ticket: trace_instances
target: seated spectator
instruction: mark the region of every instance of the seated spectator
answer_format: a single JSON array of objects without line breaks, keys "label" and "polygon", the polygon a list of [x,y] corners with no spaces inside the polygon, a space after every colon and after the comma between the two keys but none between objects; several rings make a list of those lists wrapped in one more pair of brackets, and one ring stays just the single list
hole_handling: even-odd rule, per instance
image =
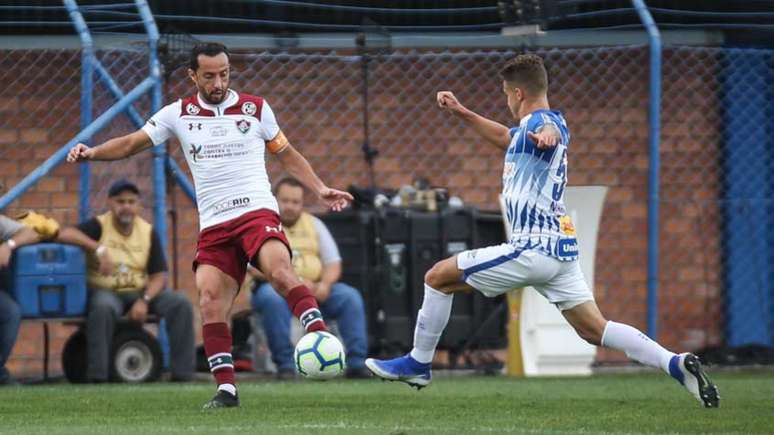
[{"label": "seated spectator", "polygon": [[[16,340],[21,320],[21,313],[18,305],[7,291],[9,289],[0,289],[0,385],[6,385],[13,382],[11,377],[5,365],[10,355]],[[11,256],[14,249],[21,246],[38,242],[40,240],[38,234],[32,229],[20,223],[5,216],[0,215],[0,239],[2,243],[0,247],[0,268],[6,269],[10,262]]]},{"label": "seated spectator", "polygon": [[125,313],[130,320],[142,323],[146,321],[148,313],[154,313],[165,319],[170,347],[171,380],[176,381],[188,381],[194,376],[194,345],[193,312],[191,303],[182,293],[166,290],[167,268],[165,257],[159,236],[150,224],[138,216],[140,205],[138,188],[130,181],[122,180],[113,184],[109,189],[108,200],[109,211],[77,226],[62,229],[57,240],[82,246],[89,252],[87,278],[90,293],[86,327],[88,356],[87,378],[92,382],[105,382],[108,378],[110,349],[116,321]]},{"label": "seated spectator", "polygon": [[[367,353],[367,339],[364,303],[359,291],[348,285],[337,281],[341,275],[341,258],[335,242],[323,222],[303,210],[304,188],[296,179],[286,178],[277,183],[274,193],[279,205],[281,222],[292,249],[292,258],[294,269],[312,291],[318,302],[324,317],[336,321],[347,353],[347,377],[365,377],[370,376],[363,363]],[[256,280],[252,300],[253,309],[261,313],[272,359],[278,370],[278,377],[287,378],[296,375],[293,357],[294,347],[290,340],[290,325],[292,314],[285,300],[267,282],[263,282],[263,276],[257,269],[250,267],[249,272]]]}]

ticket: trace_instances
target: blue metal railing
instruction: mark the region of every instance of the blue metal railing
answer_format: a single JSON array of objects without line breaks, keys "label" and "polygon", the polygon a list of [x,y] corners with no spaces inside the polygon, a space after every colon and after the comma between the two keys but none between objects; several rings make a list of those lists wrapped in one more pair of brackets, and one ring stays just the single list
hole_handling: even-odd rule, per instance
[{"label": "blue metal railing", "polygon": [[[64,0],[63,2],[68,12],[80,39],[82,49],[81,56],[81,90],[80,127],[82,131],[91,123],[93,115],[93,68],[94,52],[93,41],[85,21],[79,11],[75,0]],[[80,174],[79,187],[79,202],[78,213],[80,222],[86,220],[90,213],[89,201],[90,179],[90,166],[88,162],[81,162],[79,170]]]},{"label": "blue metal railing", "polygon": [[[146,0],[136,0],[132,3],[125,3],[110,5],[100,5],[97,9],[122,9],[130,6],[137,9],[149,39],[149,55],[150,77],[144,81],[128,94],[124,94],[107,70],[96,57],[90,30],[81,12],[87,12],[96,9],[91,6],[79,6],[75,0],[63,0],[64,6],[50,7],[57,10],[66,9],[80,39],[82,48],[81,102],[80,119],[81,131],[72,139],[20,182],[0,198],[0,209],[5,208],[51,171],[64,160],[70,148],[80,142],[88,143],[92,136],[107,125],[123,111],[138,129],[144,124],[144,118],[133,108],[132,103],[137,100],[146,92],[151,91],[152,109],[154,113],[162,107],[162,86],[161,69],[157,52],[159,33]],[[195,190],[185,174],[166,152],[166,147],[162,144],[153,149],[154,161],[153,171],[154,183],[154,223],[166,249],[166,187],[165,172],[167,168],[188,197],[195,202]],[[93,97],[95,77],[101,81],[118,102],[94,121],[93,119]],[[89,200],[90,180],[90,170],[88,161],[80,165],[79,187],[80,191],[78,211],[80,220],[85,220],[90,214]]]},{"label": "blue metal railing", "polygon": [[631,0],[648,34],[650,55],[649,138],[650,158],[648,191],[648,265],[647,284],[648,288],[647,307],[647,334],[655,340],[657,338],[658,304],[659,214],[659,186],[660,164],[660,116],[661,94],[661,58],[662,46],[660,32],[643,0]]},{"label": "blue metal railing", "polygon": [[92,136],[105,127],[127,107],[147,92],[151,90],[155,83],[153,78],[149,77],[144,80],[136,87],[115,104],[96,119],[63,146],[37,168],[29,174],[0,198],[0,209],[4,209],[57,166],[64,161],[70,149],[78,143],[89,140]]},{"label": "blue metal railing", "polygon": [[[175,161],[167,154],[165,157],[166,168],[171,176],[180,186],[185,194],[195,203],[196,199],[195,190],[193,186],[183,171]],[[99,61],[94,59],[94,68],[97,78],[102,82],[117,101],[124,97],[124,93],[113,79],[109,73]],[[125,112],[136,128],[141,128],[144,123],[143,117],[131,105],[126,107]]]},{"label": "blue metal railing", "polygon": [[[125,95],[107,70],[96,57],[93,42],[89,28],[75,0],[62,0],[79,37],[82,49],[81,56],[82,65],[81,88],[80,132],[8,192],[0,198],[0,209],[5,208],[46,175],[65,160],[69,150],[79,142],[87,143],[98,132],[124,111],[136,127],[141,128],[144,122],[143,118],[131,105],[147,92],[151,93],[152,113],[158,112],[162,104],[162,88],[161,67],[158,57],[158,50],[159,33],[152,14],[146,0],[135,0],[134,5],[137,9],[148,37],[150,76]],[[168,249],[166,215],[166,169],[168,168],[188,196],[195,201],[194,189],[182,171],[167,154],[165,143],[153,146],[154,226],[160,238],[164,251]],[[102,82],[110,93],[116,98],[117,102],[95,120],[93,120],[93,97],[95,76]],[[80,164],[79,197],[79,217],[82,222],[89,217],[90,168],[88,161]],[[163,320],[158,335],[163,352],[165,367],[169,361],[169,347]],[[128,4],[117,4],[117,7],[125,8]],[[89,7],[84,7],[83,11],[88,11]]]}]

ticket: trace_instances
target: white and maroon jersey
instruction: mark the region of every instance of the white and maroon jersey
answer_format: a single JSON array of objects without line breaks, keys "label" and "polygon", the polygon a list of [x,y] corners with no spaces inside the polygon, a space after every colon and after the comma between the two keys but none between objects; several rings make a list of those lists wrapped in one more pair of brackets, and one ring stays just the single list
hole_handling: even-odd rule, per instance
[{"label": "white and maroon jersey", "polygon": [[[284,139],[271,108],[262,98],[229,90],[227,96],[220,105],[207,104],[196,95],[169,104],[152,116],[142,129],[148,134],[154,144],[162,143],[174,135],[178,138],[194,179],[201,230],[235,218],[247,212],[260,209],[268,209],[278,212],[278,205],[272,193],[265,165],[265,154],[268,142],[276,138]],[[282,151],[275,146],[273,152]]]}]

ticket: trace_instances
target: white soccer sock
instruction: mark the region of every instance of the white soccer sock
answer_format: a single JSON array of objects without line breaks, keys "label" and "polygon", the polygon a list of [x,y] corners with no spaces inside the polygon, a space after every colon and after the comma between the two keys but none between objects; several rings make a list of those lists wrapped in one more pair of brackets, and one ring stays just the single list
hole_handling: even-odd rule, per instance
[{"label": "white soccer sock", "polygon": [[232,384],[221,384],[218,386],[218,390],[222,390],[227,392],[231,394],[232,395],[236,395],[237,389],[236,391],[236,386]]},{"label": "white soccer sock", "polygon": [[420,363],[431,363],[435,350],[441,336],[448,322],[450,316],[453,299],[453,295],[444,293],[434,289],[425,283],[425,289],[423,303],[421,308],[418,313],[417,323],[415,327],[414,346],[411,352],[411,356]]},{"label": "white soccer sock", "polygon": [[653,367],[660,368],[669,375],[669,364],[670,360],[675,354],[667,350],[640,331],[635,328],[628,325],[610,321],[608,321],[605,327],[602,338],[602,345],[611,348],[624,351],[628,357],[643,364]]}]

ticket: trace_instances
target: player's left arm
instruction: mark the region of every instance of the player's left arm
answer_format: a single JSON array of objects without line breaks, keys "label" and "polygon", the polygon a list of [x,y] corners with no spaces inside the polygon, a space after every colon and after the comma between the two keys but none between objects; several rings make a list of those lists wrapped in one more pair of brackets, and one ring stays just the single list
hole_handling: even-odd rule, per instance
[{"label": "player's left arm", "polygon": [[348,193],[328,187],[317,175],[309,163],[287,140],[281,130],[274,139],[267,144],[267,148],[275,154],[284,168],[290,175],[298,180],[309,189],[317,194],[324,203],[333,211],[340,211],[348,205],[354,198]]},{"label": "player's left arm", "polygon": [[298,180],[309,189],[317,194],[320,198],[331,210],[340,211],[354,198],[348,193],[327,187],[314,171],[309,163],[290,143],[280,128],[275,116],[268,103],[264,101],[261,107],[261,114],[260,118],[262,129],[261,137],[266,141],[266,149],[279,158],[280,162],[290,175]]}]

